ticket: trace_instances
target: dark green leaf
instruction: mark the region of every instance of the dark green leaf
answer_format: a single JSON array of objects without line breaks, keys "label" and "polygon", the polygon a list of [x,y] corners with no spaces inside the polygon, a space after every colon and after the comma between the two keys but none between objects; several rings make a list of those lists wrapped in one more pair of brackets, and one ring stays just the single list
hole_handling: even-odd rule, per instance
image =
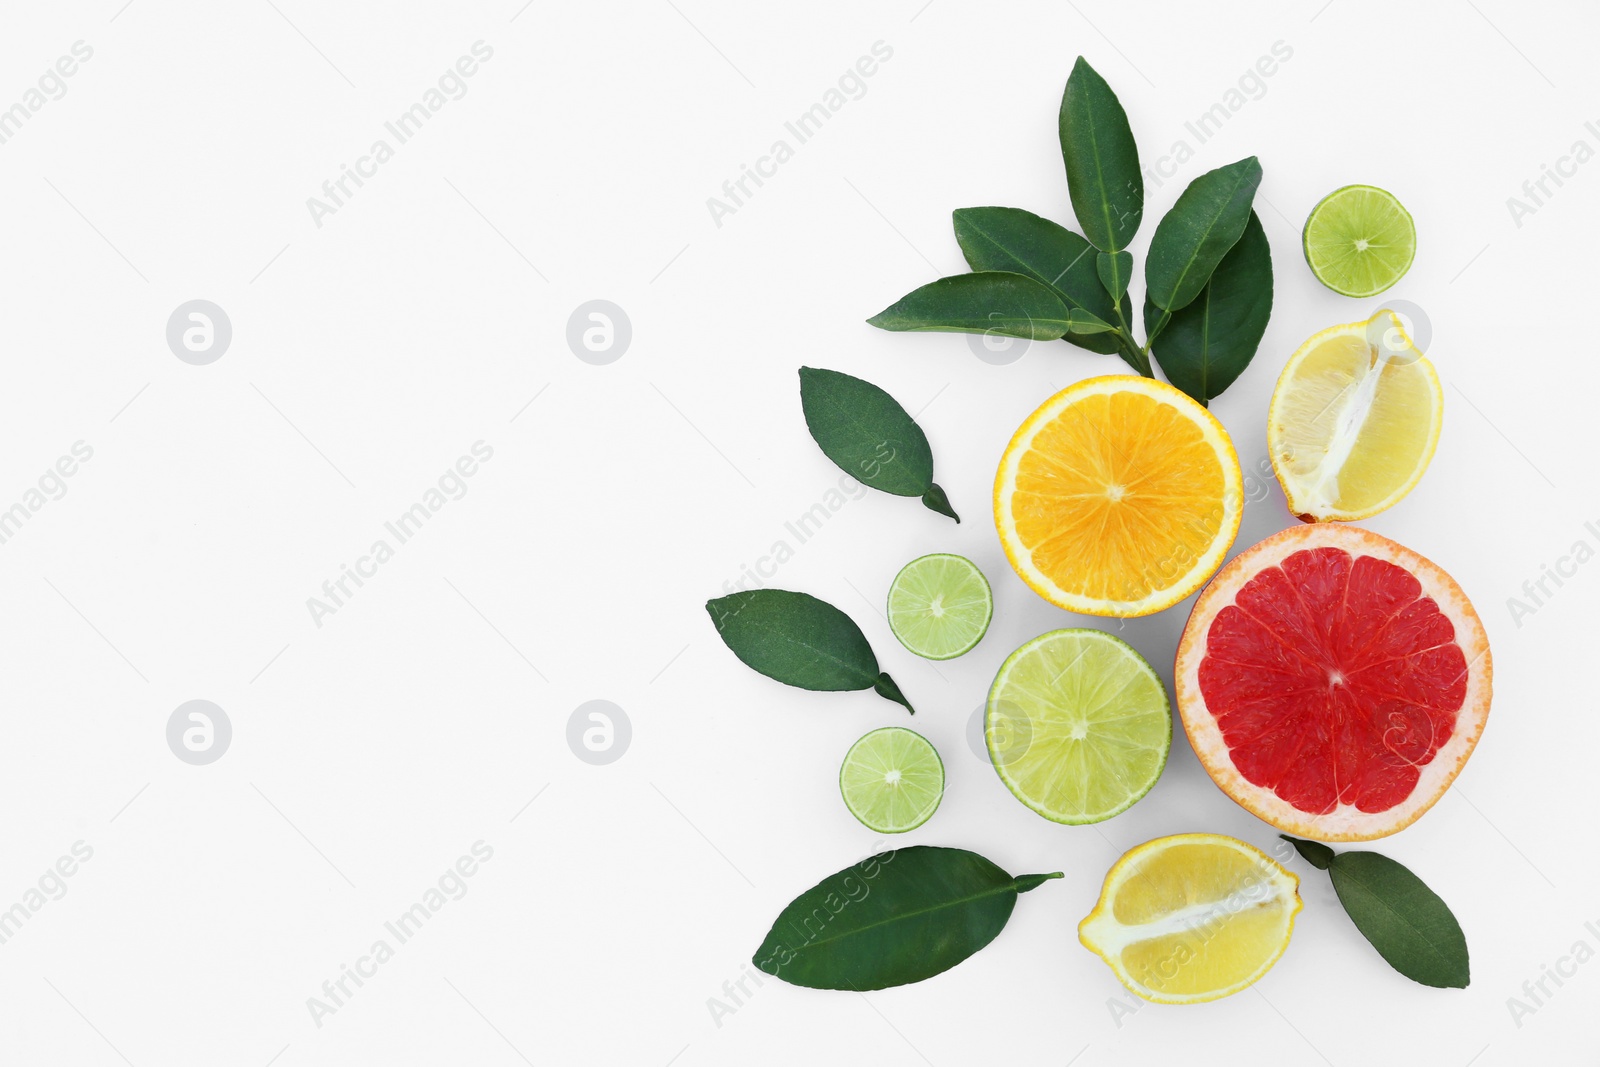
[{"label": "dark green leaf", "polygon": [[1145,270],[1148,296],[1160,308],[1174,312],[1196,298],[1225,254],[1236,243],[1248,222],[1253,197],[1263,175],[1258,161],[1253,156],[1205,173],[1192,181],[1158,225],[1152,239]]},{"label": "dark green leaf", "polygon": [[[1004,207],[976,207],[955,210],[952,217],[956,236],[969,265],[978,272],[1010,272],[1025,275],[1050,286],[1070,308],[1079,308],[1105,322],[1115,321],[1116,308],[1099,281],[1095,267],[1096,250],[1083,237],[1050,220],[1021,209]],[[1107,354],[1116,351],[1116,338],[1070,332],[1064,339],[1089,350]]]},{"label": "dark green leaf", "polygon": [[798,986],[844,990],[873,990],[920,981],[951,968],[990,943],[1005,928],[1018,895],[1061,873],[1013,877],[982,856],[961,849],[915,846],[882,853],[829,876],[794,900],[780,914],[752,960],[759,969]]},{"label": "dark green leaf", "polygon": [[1097,257],[1097,272],[1102,285],[1111,298],[1120,305],[1131,279],[1132,255],[1124,250],[1113,253],[1099,253]]},{"label": "dark green leaf", "polygon": [[705,604],[721,638],[743,663],[762,674],[789,685],[815,691],[845,691],[871,688],[912,710],[888,675],[880,672],[874,652],[858,625],[839,609],[807,594],[777,589],[740,591]]},{"label": "dark green leaf", "polygon": [[1462,929],[1446,904],[1405,866],[1374,852],[1351,851],[1336,855],[1329,870],[1334,888],[1355,925],[1393,968],[1412,980],[1425,985],[1444,988],[1465,988],[1470,981],[1468,948]]},{"label": "dark green leaf", "polygon": [[918,288],[867,321],[874,326],[890,331],[942,331],[988,333],[1039,340],[1058,340],[1074,326],[1068,314],[1075,314],[1079,323],[1092,323],[1100,319],[1080,309],[1072,313],[1057,292],[1032,277],[1008,272],[981,272],[947,277]]},{"label": "dark green leaf", "polygon": [[1082,349],[1100,354],[1115,354],[1119,352],[1120,339],[1114,329],[1105,332],[1091,333],[1072,332],[1063,336],[1063,340]]},{"label": "dark green leaf", "polygon": [[1327,870],[1335,857],[1333,850],[1326,845],[1318,842],[1294,838],[1288,835],[1278,835],[1293,846],[1303,859],[1318,869]]},{"label": "dark green leaf", "polygon": [[1089,333],[1070,332],[1062,337],[1064,341],[1086,350],[1100,354],[1118,354],[1121,342],[1119,336],[1113,329],[1107,332]]},{"label": "dark green leaf", "polygon": [[1059,111],[1059,133],[1072,204],[1084,234],[1100,251],[1113,252],[1126,248],[1140,225],[1144,197],[1143,178],[1134,141],[1125,112],[1114,92],[1080,55],[1067,82]]},{"label": "dark green leaf", "polygon": [[1243,234],[1218,264],[1199,296],[1170,316],[1163,329],[1157,331],[1152,350],[1170,382],[1204,405],[1230,387],[1254,357],[1270,318],[1273,296],[1273,281],[1270,245],[1257,215],[1252,211]]},{"label": "dark green leaf", "polygon": [[842,469],[868,486],[896,495],[923,497],[928,507],[956,518],[941,490],[931,498],[933,461],[927,438],[919,426],[895,399],[876,385],[837,371],[804,367],[800,369],[802,407],[809,430],[825,454]]},{"label": "dark green leaf", "polygon": [[1069,339],[1074,336],[1096,335],[1115,330],[1115,325],[1092,316],[1087,312],[1077,308],[1073,308],[1068,311],[1068,329]]}]

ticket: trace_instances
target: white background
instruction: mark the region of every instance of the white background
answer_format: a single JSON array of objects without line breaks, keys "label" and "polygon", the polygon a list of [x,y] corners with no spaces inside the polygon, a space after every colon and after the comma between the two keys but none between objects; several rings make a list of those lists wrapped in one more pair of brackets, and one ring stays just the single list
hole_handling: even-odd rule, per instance
[{"label": "white background", "polygon": [[[886,1064],[1234,1062],[1240,1054],[1299,1064],[1591,1064],[1600,964],[1589,961],[1520,1019],[1507,1003],[1582,940],[1600,951],[1600,867],[1594,848],[1594,643],[1600,564],[1587,563],[1532,614],[1515,620],[1506,602],[1581,539],[1598,544],[1592,319],[1600,163],[1588,163],[1517,225],[1506,204],[1599,120],[1593,7],[1504,2],[1151,4],[823,3],[773,10],[719,0],[316,5],[297,0],[8,3],[0,36],[0,107],[10,106],[79,39],[94,55],[0,150],[5,380],[0,392],[0,509],[18,501],[80,439],[94,455],[0,550],[4,689],[0,909],[11,906],[80,839],[94,854],[0,949],[0,1062],[20,1064]],[[1135,256],[1188,179],[1250,153],[1266,168],[1258,204],[1277,262],[1275,311],[1257,362],[1215,406],[1255,482],[1237,548],[1290,523],[1275,484],[1258,482],[1267,398],[1286,357],[1309,334],[1376,308],[1321,289],[1299,257],[1298,227],[1321,195],[1351,181],[1392,189],[1416,215],[1416,265],[1390,295],[1425,309],[1448,409],[1437,458],[1411,497],[1369,524],[1446,566],[1478,604],[1494,646],[1497,700],[1477,755],[1430,815],[1377,848],[1409,865],[1450,902],[1472,946],[1470,989],[1426,990],[1393,974],[1349,924],[1322,874],[1294,859],[1306,904],[1287,955],[1254,989],[1210,1006],[1138,1009],[1074,934],[1116,856],[1154,835],[1209,829],[1272,848],[1274,834],[1212,786],[1179,733],[1165,777],[1139,806],[1100,827],[1057,827],[1023,809],[968,746],[967,727],[999,662],[1024,639],[1077,620],[1034,597],[1007,568],[986,511],[994,466],[1014,426],[1056,388],[1124,365],[1056,342],[992,367],[955,335],[885,335],[861,321],[918,284],[964,269],[948,223],[953,207],[1007,203],[1071,222],[1055,127],[1063,80],[1081,52],[1121,94],[1147,165],[1186,139],[1197,153],[1149,197]],[[873,695],[801,693],[752,674],[720,644],[701,606],[783,539],[796,551],[769,581],[830,599],[860,621],[949,768],[944,807],[905,841],[972,847],[1013,871],[1067,872],[1020,901],[1009,929],[972,961],[926,983],[858,997],[767,984],[715,1014],[779,908],[818,878],[882,847],[839,802],[835,768],[857,735],[906,715]],[[919,413],[961,525],[879,493],[850,500],[803,546],[784,530],[839,479],[805,432],[795,376],[803,363],[865,375]],[[877,609],[900,564],[936,549],[970,555],[995,584],[995,625],[968,657],[934,666],[899,650]],[[305,204],[480,39],[494,58],[319,229]],[[336,613],[313,623],[313,597],[480,439],[494,458]],[[894,53],[830,122],[719,228],[705,205],[880,40]],[[320,1027],[306,1005],[480,839],[494,857]],[[227,310],[234,341],[209,367],[175,359],[163,332],[173,308],[201,297]],[[235,736],[220,761],[191,767],[167,749],[168,715],[196,697],[225,708]],[[572,309],[600,297],[627,310],[634,340],[610,366],[580,362],[564,341]],[[591,767],[567,747],[567,718],[591,698],[624,707],[634,734],[620,760]],[[1293,54],[1208,143],[1184,130],[1280,40]],[[1188,604],[1119,628],[1168,677]]]}]

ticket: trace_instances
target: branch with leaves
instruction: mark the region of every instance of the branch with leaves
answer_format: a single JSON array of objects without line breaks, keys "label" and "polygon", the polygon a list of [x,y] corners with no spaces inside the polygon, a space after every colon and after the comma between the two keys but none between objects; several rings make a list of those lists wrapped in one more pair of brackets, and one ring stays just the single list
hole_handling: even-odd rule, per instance
[{"label": "branch with leaves", "polygon": [[[1144,208],[1144,189],[1137,148],[1123,107],[1103,78],[1080,55],[1067,82],[1060,109],[1059,132],[1070,197],[1082,235],[1025,210],[1003,207],[964,208],[953,212],[956,238],[973,273],[945,277],[915,290],[867,321],[885,330],[987,333],[1033,340],[1063,340],[1096,353],[1120,355],[1138,374],[1153,378],[1152,356],[1170,382],[1204,405],[1234,382],[1256,353],[1270,317],[1273,291],[1270,246],[1252,204],[1263,170],[1253,155],[1206,173],[1193,180],[1155,228],[1146,262],[1143,314],[1136,316],[1129,288],[1134,262],[1128,247],[1139,228]],[[1142,319],[1145,341],[1141,345],[1133,332],[1134,319]]]}]

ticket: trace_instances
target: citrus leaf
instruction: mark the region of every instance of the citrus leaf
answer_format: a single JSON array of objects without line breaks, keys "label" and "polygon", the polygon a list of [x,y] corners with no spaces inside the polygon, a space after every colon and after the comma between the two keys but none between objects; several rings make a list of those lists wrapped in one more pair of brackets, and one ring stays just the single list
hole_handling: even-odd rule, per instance
[{"label": "citrus leaf", "polygon": [[[1216,267],[1198,297],[1170,315],[1164,327],[1152,332],[1152,351],[1170,382],[1204,405],[1227,389],[1250,363],[1265,332],[1270,317],[1273,298],[1273,281],[1270,245],[1258,217],[1252,210],[1242,235]],[[1150,305],[1146,302],[1147,328]]]},{"label": "citrus leaf", "polygon": [[894,495],[923,497],[925,505],[960,522],[942,490],[932,481],[933,459],[926,435],[899,403],[885,391],[870,382],[833,370],[803,367],[799,370],[802,406],[807,426],[824,453],[844,471],[866,485]]},{"label": "citrus leaf", "polygon": [[1324,844],[1318,842],[1294,838],[1288,835],[1280,834],[1281,838],[1291,844],[1303,859],[1318,869],[1326,871],[1336,855],[1333,850]]},{"label": "citrus leaf", "polygon": [[930,846],[914,846],[878,854],[823,879],[784,908],[752,959],[759,969],[792,984],[814,988],[865,991],[922,981],[955,966],[995,940],[1008,921],[1019,895],[1062,873],[1013,877],[985,858],[967,850]]},{"label": "citrus leaf", "polygon": [[1227,251],[1238,241],[1249,219],[1253,197],[1263,175],[1258,159],[1252,156],[1194,178],[1159,224],[1152,238],[1145,270],[1148,297],[1159,307],[1169,312],[1179,310],[1195,299]]},{"label": "citrus leaf", "polygon": [[1121,342],[1116,333],[1114,328],[1107,324],[1109,330],[1091,334],[1077,332],[1065,334],[1062,339],[1067,342],[1083,349],[1100,354],[1121,354]]},{"label": "citrus leaf", "polygon": [[1126,250],[1114,253],[1099,253],[1097,257],[1097,272],[1102,285],[1113,301],[1119,305],[1131,280],[1132,256]]},{"label": "citrus leaf", "polygon": [[1137,150],[1125,112],[1114,92],[1082,56],[1078,57],[1065,87],[1059,113],[1059,135],[1073,209],[1086,238],[1101,251],[1116,252],[1126,248],[1139,227],[1145,193]]},{"label": "citrus leaf", "polygon": [[1113,325],[1098,318],[1079,308],[1069,309],[1067,320],[1069,334],[1074,336],[1085,335],[1096,335],[1116,330]]},{"label": "citrus leaf", "polygon": [[[979,272],[1010,272],[1028,276],[1051,287],[1070,308],[1079,308],[1103,321],[1111,322],[1117,311],[1098,279],[1095,267],[1096,250],[1083,237],[1050,220],[1021,209],[1005,207],[960,208],[953,213],[953,225],[958,242],[970,267]],[[1115,337],[1069,333],[1063,339],[1086,349],[1107,355],[1118,350]]]},{"label": "citrus leaf", "polygon": [[888,675],[880,671],[876,657],[864,634],[850,617],[832,605],[804,593],[778,589],[745,590],[707,601],[706,608],[724,642],[743,663],[765,676],[795,687],[817,691],[873,690],[915,712]]},{"label": "citrus leaf", "polygon": [[[946,277],[920,287],[866,321],[873,325],[889,331],[939,331],[989,333],[1039,340],[1058,340],[1071,328],[1067,305],[1053,289],[1032,277],[1010,272],[988,271]],[[1079,311],[1079,321],[1099,318]]]},{"label": "citrus leaf", "polygon": [[1353,851],[1336,854],[1328,870],[1339,899],[1355,925],[1381,955],[1397,971],[1420,984],[1443,988],[1466,988],[1470,981],[1468,948],[1462,930],[1447,905],[1412,872],[1399,863],[1374,852]]}]

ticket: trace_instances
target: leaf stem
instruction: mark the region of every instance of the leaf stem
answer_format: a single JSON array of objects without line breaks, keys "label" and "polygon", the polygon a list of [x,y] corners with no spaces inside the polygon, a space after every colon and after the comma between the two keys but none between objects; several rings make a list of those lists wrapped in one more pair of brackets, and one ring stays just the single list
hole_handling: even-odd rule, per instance
[{"label": "leaf stem", "polygon": [[874,692],[886,699],[900,704],[906,708],[909,713],[915,714],[914,709],[902,693],[898,686],[888,674],[884,672],[879,674],[873,685]]},{"label": "leaf stem", "polygon": [[1140,349],[1126,330],[1122,329],[1115,331],[1120,356],[1127,362],[1141,375],[1148,378],[1154,378],[1147,352]]},{"label": "leaf stem", "polygon": [[1294,847],[1301,857],[1313,866],[1322,870],[1328,870],[1336,856],[1332,849],[1319,842],[1300,839],[1284,834],[1278,836],[1288,842]]},{"label": "leaf stem", "polygon": [[945,491],[935,483],[931,483],[921,498],[926,507],[940,514],[948,516],[959,524],[961,520],[950,504]]},{"label": "leaf stem", "polygon": [[1161,333],[1172,317],[1171,310],[1162,310],[1160,317],[1148,332],[1147,340],[1143,349],[1148,353],[1157,337]]},{"label": "leaf stem", "polygon": [[1064,873],[1059,871],[1045,874],[1034,874],[1018,876],[1013,880],[1016,890],[1019,894],[1024,893],[1036,888],[1044,882],[1050,880],[1064,878]]},{"label": "leaf stem", "polygon": [[1121,333],[1128,334],[1129,330],[1127,318],[1123,311],[1122,307],[1123,297],[1118,297],[1113,300],[1114,310],[1116,313]]}]

